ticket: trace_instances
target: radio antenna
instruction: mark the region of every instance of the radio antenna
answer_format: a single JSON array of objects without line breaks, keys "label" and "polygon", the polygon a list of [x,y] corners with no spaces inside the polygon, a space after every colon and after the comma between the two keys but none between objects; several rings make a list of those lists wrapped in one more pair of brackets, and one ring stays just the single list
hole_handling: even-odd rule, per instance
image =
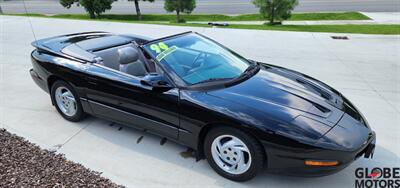
[{"label": "radio antenna", "polygon": [[37,47],[37,40],[36,35],[34,31],[33,26],[31,21],[30,16],[27,9],[26,5],[25,0],[23,0],[23,4],[25,11],[25,13],[28,18],[29,23],[34,39]]}]

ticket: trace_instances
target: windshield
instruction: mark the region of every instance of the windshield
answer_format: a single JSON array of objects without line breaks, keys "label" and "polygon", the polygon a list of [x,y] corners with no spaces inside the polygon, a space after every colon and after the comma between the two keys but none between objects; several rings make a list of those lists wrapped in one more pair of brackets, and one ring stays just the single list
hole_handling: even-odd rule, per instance
[{"label": "windshield", "polygon": [[234,79],[242,74],[250,65],[248,61],[230,50],[206,38],[194,33],[184,35],[165,39],[166,40],[159,40],[155,42],[147,44],[144,47],[148,53],[150,53],[157,61],[166,66],[177,74],[186,84],[191,85],[211,81]]}]

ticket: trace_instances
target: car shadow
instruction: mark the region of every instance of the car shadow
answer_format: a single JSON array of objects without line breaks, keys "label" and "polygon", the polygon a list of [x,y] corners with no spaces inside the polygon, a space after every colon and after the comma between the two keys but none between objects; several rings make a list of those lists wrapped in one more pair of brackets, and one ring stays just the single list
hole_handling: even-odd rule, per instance
[{"label": "car shadow", "polygon": [[194,152],[186,147],[174,142],[170,140],[167,141],[162,137],[136,129],[97,118],[90,117],[91,122],[89,127],[84,131],[113,144],[146,155],[146,157],[164,161],[182,167],[187,168],[199,175],[207,176],[212,179],[214,185],[224,187],[228,186],[253,187],[265,187],[267,186],[280,187],[345,187],[354,186],[355,180],[355,169],[361,167],[365,168],[382,167],[389,167],[398,166],[400,162],[399,156],[378,144],[375,150],[375,154],[373,159],[368,159],[360,158],[343,170],[335,174],[321,177],[296,177],[270,173],[265,169],[256,177],[249,181],[240,183],[231,181],[220,176],[213,171],[208,165],[206,160],[195,161]]}]

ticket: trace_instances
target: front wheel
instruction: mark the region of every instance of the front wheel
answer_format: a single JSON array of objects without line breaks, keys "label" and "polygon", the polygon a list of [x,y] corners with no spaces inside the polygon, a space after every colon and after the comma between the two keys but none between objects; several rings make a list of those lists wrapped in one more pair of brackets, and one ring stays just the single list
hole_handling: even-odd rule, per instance
[{"label": "front wheel", "polygon": [[77,122],[81,120],[85,117],[85,112],[84,114],[83,109],[79,99],[72,86],[71,86],[67,83],[63,81],[59,80],[54,83],[51,88],[51,97],[54,104],[58,112],[62,115],[64,119],[69,120],[67,121]]},{"label": "front wheel", "polygon": [[265,157],[262,146],[257,141],[257,140],[250,135],[240,130],[229,127],[218,127],[211,130],[206,136],[204,146],[204,152],[211,167],[219,174],[224,177],[234,181],[246,181],[251,179],[256,176],[257,173],[262,170]]}]

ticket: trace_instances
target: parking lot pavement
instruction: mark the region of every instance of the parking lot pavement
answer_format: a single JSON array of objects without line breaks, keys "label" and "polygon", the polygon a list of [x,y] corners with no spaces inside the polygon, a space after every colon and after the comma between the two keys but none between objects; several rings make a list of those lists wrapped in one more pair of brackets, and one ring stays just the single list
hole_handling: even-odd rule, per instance
[{"label": "parking lot pavement", "polygon": [[400,165],[400,136],[400,47],[400,36],[360,35],[347,35],[350,40],[333,40],[330,36],[343,34],[288,32],[179,27],[139,24],[116,23],[37,18],[30,18],[37,38],[42,38],[69,33],[100,30],[118,33],[129,33],[159,37],[191,30],[199,32],[216,40],[249,58],[297,70],[310,75],[327,83],[340,91],[352,101],[362,111],[377,134],[377,146],[373,160],[360,159],[344,170],[336,174],[318,178],[304,178],[275,175],[264,172],[250,182],[237,183],[224,179],[213,172],[205,160],[196,162],[187,148],[169,141],[164,144],[159,137],[93,117],[79,123],[71,123],[63,120],[52,106],[48,95],[37,87],[31,79],[28,72],[31,67],[29,54],[33,48],[29,45],[34,39],[27,17],[0,16],[0,126],[41,146],[65,154],[67,158],[94,170],[103,172],[103,175],[117,183],[132,187],[140,185],[150,187],[183,187],[190,186],[213,187],[237,187],[241,186],[280,187],[353,187],[355,181],[354,170],[358,167],[391,167]]}]

